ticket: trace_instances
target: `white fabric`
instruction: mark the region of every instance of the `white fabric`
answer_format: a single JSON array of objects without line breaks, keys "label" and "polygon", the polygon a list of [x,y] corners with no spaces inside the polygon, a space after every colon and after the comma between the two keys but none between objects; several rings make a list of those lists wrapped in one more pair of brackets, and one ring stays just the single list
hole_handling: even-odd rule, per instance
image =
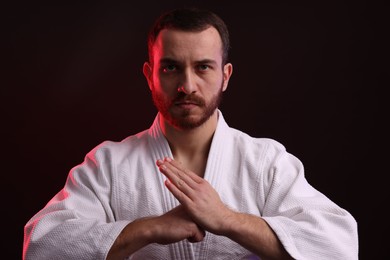
[{"label": "white fabric", "polygon": [[[160,129],[157,115],[151,128],[120,142],[104,142],[87,154],[84,162],[71,170],[64,188],[39,212],[25,225],[24,252],[24,260],[65,259],[104,259],[117,236],[128,223],[139,218],[154,215],[161,215],[179,204],[164,185],[164,177],[159,171],[155,163],[157,159],[172,155],[168,144]],[[228,206],[238,211],[261,216],[268,222],[290,254],[297,259],[343,259],[358,259],[358,246],[357,223],[352,216],[310,185],[305,179],[303,166],[297,158],[287,152],[281,144],[271,139],[254,138],[227,125],[220,111],[218,124],[211,146],[204,178],[208,180]],[[156,244],[147,245],[128,259],[260,259],[238,244],[227,238],[207,233],[204,241],[193,244],[186,241],[164,246]]]}]

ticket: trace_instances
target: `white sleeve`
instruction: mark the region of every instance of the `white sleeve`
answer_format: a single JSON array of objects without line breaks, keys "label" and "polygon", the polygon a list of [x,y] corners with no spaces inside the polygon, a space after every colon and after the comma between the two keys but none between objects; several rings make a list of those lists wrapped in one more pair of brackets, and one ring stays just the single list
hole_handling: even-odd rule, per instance
[{"label": "white sleeve", "polygon": [[285,151],[279,152],[271,166],[263,169],[266,177],[263,183],[267,186],[267,197],[263,212],[263,217],[274,231],[287,251],[296,259],[311,259],[354,260],[358,259],[358,242],[357,223],[351,214],[337,205],[324,195],[311,186],[305,178],[303,165],[297,158]]},{"label": "white sleeve", "polygon": [[[75,167],[70,171],[64,188],[49,201],[47,205],[29,220],[25,226],[24,234],[23,255],[23,260],[66,259],[105,259],[111,246],[121,231],[128,223],[127,221],[115,221],[115,215],[111,207],[112,200],[111,191],[111,180],[112,163],[107,160],[99,162],[98,155],[91,151],[86,157],[83,163]],[[100,156],[101,160],[106,156]]]}]

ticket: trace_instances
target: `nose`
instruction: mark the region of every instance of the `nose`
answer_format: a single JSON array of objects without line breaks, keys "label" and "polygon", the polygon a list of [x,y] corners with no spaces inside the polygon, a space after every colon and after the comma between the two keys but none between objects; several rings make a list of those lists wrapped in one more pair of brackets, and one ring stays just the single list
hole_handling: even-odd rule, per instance
[{"label": "nose", "polygon": [[182,92],[186,94],[190,94],[196,92],[195,80],[193,75],[191,75],[191,72],[187,72],[183,75],[183,79],[179,85],[178,89],[177,87],[178,92]]},{"label": "nose", "polygon": [[177,89],[178,92],[182,92],[186,94],[189,94],[197,92],[195,90],[195,88],[193,88],[191,84],[181,84]]}]

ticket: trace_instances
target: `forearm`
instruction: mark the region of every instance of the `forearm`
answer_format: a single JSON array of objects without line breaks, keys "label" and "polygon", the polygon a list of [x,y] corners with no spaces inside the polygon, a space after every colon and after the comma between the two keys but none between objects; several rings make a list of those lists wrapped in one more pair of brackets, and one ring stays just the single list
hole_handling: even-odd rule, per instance
[{"label": "forearm", "polygon": [[293,259],[284,248],[276,235],[267,223],[267,222],[260,217],[248,214],[233,212],[228,222],[227,228],[224,232],[226,236],[264,259]]},{"label": "forearm", "polygon": [[108,254],[107,258],[108,260],[117,259],[122,259],[130,255],[131,255],[145,246],[152,243],[164,244],[171,244],[186,239],[193,242],[198,242],[203,240],[205,234],[204,230],[201,230],[191,219],[182,207],[179,206],[160,216],[144,218],[134,221],[126,226],[115,241]]},{"label": "forearm", "polygon": [[140,219],[130,223],[124,228],[115,241],[110,250],[107,256],[107,260],[123,259],[128,256],[132,254],[145,246],[150,243],[151,232],[153,232],[149,228],[153,226],[148,224],[152,219]]}]

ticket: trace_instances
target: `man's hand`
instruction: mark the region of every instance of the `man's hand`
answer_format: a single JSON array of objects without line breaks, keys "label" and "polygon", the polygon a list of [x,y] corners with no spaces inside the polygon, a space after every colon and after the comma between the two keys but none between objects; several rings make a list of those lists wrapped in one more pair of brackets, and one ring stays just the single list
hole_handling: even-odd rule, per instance
[{"label": "man's hand", "polygon": [[170,158],[166,158],[163,160],[158,160],[157,163],[161,172],[168,178],[165,184],[172,194],[176,197],[193,221],[203,229],[212,233],[229,237],[232,240],[265,259],[292,259],[284,248],[274,232],[261,217],[243,213],[235,212],[227,207],[221,200],[218,194],[212,186],[205,180],[189,170],[184,168],[180,163]]},{"label": "man's hand", "polygon": [[165,185],[178,200],[195,222],[204,229],[218,235],[223,235],[225,230],[229,230],[230,220],[234,213],[224,205],[215,189],[204,179],[189,170],[184,168],[180,163],[170,158],[166,158],[163,160],[158,160],[157,165],[162,173],[168,178]]},{"label": "man's hand", "polygon": [[202,241],[205,235],[205,231],[198,226],[190,217],[183,207],[181,205],[160,216],[141,218],[130,223],[124,228],[113,244],[107,256],[107,259],[123,259],[137,251],[141,248],[151,243],[169,244],[181,241],[185,239],[191,242],[198,242]]},{"label": "man's hand", "polygon": [[186,239],[191,242],[198,242],[202,241],[205,235],[205,231],[198,226],[189,216],[181,204],[179,206],[175,208],[161,216],[154,219],[153,223],[150,224],[155,226],[154,227],[153,241],[151,242],[162,244],[169,244],[177,242]]}]

